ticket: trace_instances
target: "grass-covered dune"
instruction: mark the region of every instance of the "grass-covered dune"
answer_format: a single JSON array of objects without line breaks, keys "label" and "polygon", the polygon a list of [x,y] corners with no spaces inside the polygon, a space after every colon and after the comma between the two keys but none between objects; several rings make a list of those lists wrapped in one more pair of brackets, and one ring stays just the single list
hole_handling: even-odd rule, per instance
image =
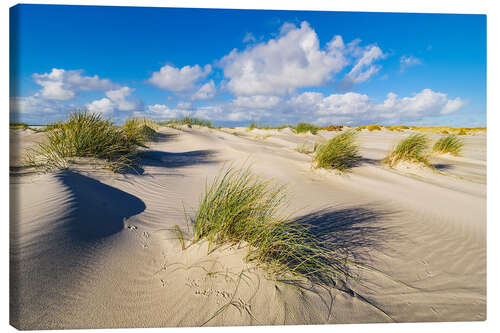
[{"label": "grass-covered dune", "polygon": [[[278,279],[303,278],[328,285],[335,284],[336,280],[344,278],[348,273],[345,268],[346,258],[332,250],[333,246],[312,233],[308,225],[294,221],[282,214],[287,203],[286,187],[275,183],[270,180],[263,180],[253,174],[249,168],[239,169],[227,168],[207,186],[195,215],[190,222],[194,224],[193,243],[204,239],[214,245],[239,243],[249,248],[245,259],[261,266]],[[184,239],[180,237],[182,244]]]},{"label": "grass-covered dune", "polygon": [[106,168],[119,172],[134,166],[136,150],[140,147],[146,147],[146,142],[152,138],[154,130],[148,121],[135,119],[127,120],[124,126],[115,126],[111,120],[103,118],[100,114],[79,111],[71,113],[66,121],[53,124],[47,127],[45,141],[30,148],[26,156],[27,165],[49,169],[66,168],[71,163],[71,159],[76,157],[93,158],[103,160]]}]

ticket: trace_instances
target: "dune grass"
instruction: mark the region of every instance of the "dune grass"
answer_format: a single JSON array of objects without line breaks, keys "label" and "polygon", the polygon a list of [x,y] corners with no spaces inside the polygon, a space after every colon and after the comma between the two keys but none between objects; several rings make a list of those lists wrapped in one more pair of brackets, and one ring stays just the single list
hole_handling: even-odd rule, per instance
[{"label": "dune grass", "polygon": [[9,124],[10,129],[20,129],[25,130],[29,128],[29,125],[23,122],[14,122]]},{"label": "dune grass", "polygon": [[360,156],[358,152],[358,147],[355,142],[356,132],[351,130],[337,135],[325,143],[319,146],[313,160],[316,164],[317,168],[335,169],[339,171],[343,172],[351,168],[359,162]]},{"label": "dune grass", "polygon": [[303,122],[299,122],[294,128],[294,129],[297,134],[302,133],[311,132],[311,134],[316,135],[318,130],[318,127],[312,124],[307,123]]},{"label": "dune grass", "polygon": [[196,125],[198,126],[211,128],[213,127],[211,121],[186,116],[186,117],[179,119],[170,120],[166,121],[160,121],[156,123],[161,126],[182,125],[187,125],[191,126]]},{"label": "dune grass", "polygon": [[304,278],[317,282],[330,284],[337,279],[346,276],[345,259],[330,250],[327,243],[318,239],[310,230],[310,226],[293,221],[280,213],[287,204],[287,194],[285,186],[278,185],[269,180],[262,180],[250,172],[249,168],[240,169],[228,168],[220,173],[211,184],[207,185],[198,209],[191,221],[194,225],[193,243],[205,238],[210,245],[233,244],[238,244],[249,247],[245,260],[257,263],[278,279],[291,277]]},{"label": "dune grass", "polygon": [[147,140],[147,135],[138,121],[131,121],[125,126],[114,126],[111,120],[106,120],[99,114],[78,111],[70,114],[68,121],[57,123],[52,130],[46,132],[46,140],[28,151],[26,159],[28,165],[49,169],[66,168],[69,164],[72,157],[87,157],[105,160],[105,167],[117,172],[135,166],[134,156],[138,147],[144,147]]},{"label": "dune grass", "polygon": [[422,163],[426,165],[426,166],[430,166],[427,156],[428,151],[429,147],[429,138],[425,135],[420,133],[416,133],[400,141],[384,160],[385,163],[392,167],[403,161],[408,162],[415,163]]},{"label": "dune grass", "polygon": [[450,134],[441,138],[434,144],[433,148],[433,152],[444,154],[448,153],[452,155],[457,156],[461,153],[464,143],[458,136],[454,134]]}]

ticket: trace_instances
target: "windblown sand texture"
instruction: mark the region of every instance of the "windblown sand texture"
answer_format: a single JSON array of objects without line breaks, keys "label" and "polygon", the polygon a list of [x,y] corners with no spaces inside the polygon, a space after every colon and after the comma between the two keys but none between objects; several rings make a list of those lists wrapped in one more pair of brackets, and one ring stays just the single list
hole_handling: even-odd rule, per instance
[{"label": "windblown sand texture", "polygon": [[[20,167],[23,151],[45,134],[11,129],[11,211],[10,238],[11,324],[18,328],[29,329],[249,325],[429,321],[466,321],[486,319],[486,134],[464,136],[465,145],[462,157],[432,156],[437,172],[410,166],[391,169],[380,163],[394,144],[410,132],[362,131],[357,135],[363,161],[348,174],[340,175],[330,171],[311,169],[311,156],[294,151],[298,144],[324,141],[337,133],[321,131],[316,135],[292,133],[290,129],[277,130],[211,129],[194,127],[160,128],[161,137],[142,153],[143,165],[139,173],[117,174],[81,163],[68,170],[43,173]],[[290,212],[301,221],[335,230],[336,241],[343,242],[362,265],[352,268],[357,277],[333,288],[306,285],[301,288],[269,278],[264,270],[242,261],[247,249],[236,246],[223,246],[209,253],[205,241],[183,249],[171,229],[177,224],[189,234],[185,216],[196,209],[207,182],[211,182],[223,166],[230,164],[236,166],[250,164],[255,174],[287,185],[291,196]],[[434,141],[442,135],[430,134]]]}]

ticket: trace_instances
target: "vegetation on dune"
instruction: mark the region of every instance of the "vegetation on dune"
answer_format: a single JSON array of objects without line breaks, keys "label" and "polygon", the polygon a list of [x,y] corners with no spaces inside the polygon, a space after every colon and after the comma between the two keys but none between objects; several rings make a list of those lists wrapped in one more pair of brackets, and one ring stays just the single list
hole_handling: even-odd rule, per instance
[{"label": "vegetation on dune", "polygon": [[11,128],[9,129],[20,129],[25,130],[29,128],[28,124],[27,124],[23,122],[13,122],[15,123],[10,123],[9,127]]},{"label": "vegetation on dune", "polygon": [[216,177],[212,184],[207,186],[201,200],[199,208],[191,221],[194,225],[193,243],[205,238],[209,242],[210,246],[224,244],[239,244],[247,246],[248,250],[245,260],[257,263],[277,278],[306,278],[319,283],[330,284],[339,278],[344,278],[346,274],[345,266],[346,258],[331,250],[332,244],[316,237],[311,231],[308,225],[290,220],[288,217],[279,214],[287,202],[285,187],[277,185],[268,180],[262,180],[252,174],[249,169],[239,169],[228,168]]},{"label": "vegetation on dune", "polygon": [[46,140],[28,151],[26,159],[29,165],[50,169],[67,167],[73,157],[87,157],[105,160],[106,167],[114,171],[118,172],[135,165],[134,156],[138,147],[144,147],[150,136],[150,128],[137,120],[130,120],[123,126],[116,126],[109,120],[104,120],[100,114],[78,111],[70,114],[67,121],[55,124],[52,129],[46,132]]},{"label": "vegetation on dune", "polygon": [[310,132],[314,135],[317,134],[318,128],[318,127],[312,124],[307,123],[303,122],[299,122],[294,128],[295,132],[299,134],[299,133],[303,133]]},{"label": "vegetation on dune", "polygon": [[186,117],[179,119],[170,120],[166,121],[160,121],[156,123],[161,126],[182,125],[187,125],[191,126],[195,125],[205,127],[212,128],[212,124],[211,121],[186,116]]},{"label": "vegetation on dune", "polygon": [[337,135],[325,143],[319,146],[313,160],[316,164],[316,168],[322,168],[335,169],[343,172],[353,167],[359,162],[360,156],[358,152],[358,147],[355,143],[356,131],[351,130]]},{"label": "vegetation on dune", "polygon": [[457,135],[451,134],[441,138],[434,144],[433,148],[433,152],[444,154],[448,153],[452,155],[457,156],[461,153],[464,143]]},{"label": "vegetation on dune", "polygon": [[319,130],[334,131],[341,131],[343,129],[343,125],[329,125],[325,127],[319,127]]},{"label": "vegetation on dune", "polygon": [[370,125],[366,126],[366,130],[367,129],[370,131],[375,131],[373,130],[379,131],[381,130],[381,126],[376,124],[372,124],[374,125]]},{"label": "vegetation on dune", "polygon": [[420,133],[416,133],[400,141],[384,160],[385,163],[392,167],[402,161],[411,162],[418,162],[430,166],[427,156],[428,151],[429,147],[429,140],[427,136]]}]

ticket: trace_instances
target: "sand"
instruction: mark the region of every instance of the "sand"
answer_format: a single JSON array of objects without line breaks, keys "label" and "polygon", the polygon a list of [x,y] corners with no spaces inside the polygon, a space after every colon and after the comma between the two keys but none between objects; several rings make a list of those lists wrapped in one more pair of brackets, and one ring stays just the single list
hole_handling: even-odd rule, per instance
[{"label": "sand", "polygon": [[[462,157],[441,156],[431,158],[438,172],[409,166],[391,170],[379,163],[393,145],[407,133],[380,131],[358,133],[363,162],[346,175],[311,168],[310,156],[294,151],[298,144],[324,141],[336,133],[321,131],[319,135],[295,134],[288,130],[248,130],[243,128],[216,130],[194,127],[178,129],[161,128],[162,137],[143,153],[143,166],[139,173],[117,174],[84,164],[59,172],[41,173],[20,167],[23,150],[43,138],[43,133],[11,129],[11,141],[17,149],[11,155],[11,301],[11,324],[18,328],[29,329],[250,325],[383,322],[465,321],[486,320],[486,135],[464,136],[466,146]],[[176,224],[189,234],[185,217],[195,210],[205,186],[225,165],[246,165],[259,175],[287,185],[291,196],[289,211],[304,223],[320,224],[335,230],[338,241],[343,241],[361,265],[351,268],[357,277],[333,288],[307,284],[299,288],[288,283],[275,281],[261,269],[242,260],[246,252],[245,247],[227,246],[209,250],[207,243],[199,242],[183,250],[172,229]]]}]

